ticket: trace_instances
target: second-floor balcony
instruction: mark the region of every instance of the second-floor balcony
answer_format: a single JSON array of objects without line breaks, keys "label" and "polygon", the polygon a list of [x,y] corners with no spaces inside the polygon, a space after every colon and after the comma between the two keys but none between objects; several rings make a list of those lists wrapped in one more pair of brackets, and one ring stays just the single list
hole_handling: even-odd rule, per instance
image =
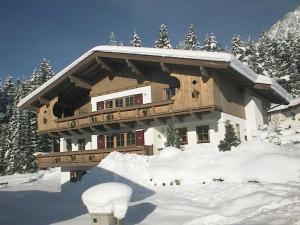
[{"label": "second-floor balcony", "polygon": [[40,130],[41,133],[47,133],[60,135],[64,134],[68,135],[84,133],[104,132],[108,130],[132,127],[137,126],[150,126],[151,122],[155,122],[165,124],[167,118],[175,118],[181,120],[185,116],[190,116],[200,118],[202,113],[206,113],[215,110],[222,110],[218,107],[213,105],[211,106],[207,106],[188,108],[175,109],[173,105],[173,99],[161,102],[137,105],[129,107],[116,108],[96,111],[89,113],[85,113],[80,115],[62,118],[55,120],[56,128],[45,130]]}]

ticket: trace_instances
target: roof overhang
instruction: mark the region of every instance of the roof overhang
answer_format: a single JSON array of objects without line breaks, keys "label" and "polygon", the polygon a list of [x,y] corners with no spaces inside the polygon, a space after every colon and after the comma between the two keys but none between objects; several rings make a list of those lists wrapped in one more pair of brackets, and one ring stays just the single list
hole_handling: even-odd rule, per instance
[{"label": "roof overhang", "polygon": [[92,59],[96,59],[97,56],[121,59],[128,59],[140,61],[144,61],[166,63],[178,64],[196,66],[201,66],[211,68],[217,68],[222,69],[231,68],[235,71],[244,79],[254,85],[260,84],[259,87],[266,87],[264,88],[260,88],[260,92],[264,93],[266,97],[270,96],[271,103],[272,102],[284,104],[289,104],[291,97],[282,87],[271,78],[257,74],[233,56],[232,54],[220,52],[214,52],[196,51],[172,49],[149,48],[139,47],[117,46],[104,46],[95,47],[85,53],[45,83],[24,98],[19,102],[18,107],[23,108],[29,108],[33,102],[42,97],[61,83],[66,80],[79,68]]}]

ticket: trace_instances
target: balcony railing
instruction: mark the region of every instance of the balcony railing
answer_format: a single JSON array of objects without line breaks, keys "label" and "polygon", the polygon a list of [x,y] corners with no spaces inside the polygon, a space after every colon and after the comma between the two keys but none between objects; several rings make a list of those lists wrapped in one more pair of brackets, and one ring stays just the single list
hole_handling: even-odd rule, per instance
[{"label": "balcony railing", "polygon": [[39,168],[60,167],[88,166],[92,166],[96,165],[110,153],[114,151],[125,153],[134,153],[144,155],[153,155],[153,150],[152,146],[134,146],[132,147],[126,147],[110,149],[86,150],[82,151],[62,152],[56,152],[41,154],[37,156],[37,162]]},{"label": "balcony railing", "polygon": [[169,100],[167,101],[138,105],[130,107],[126,107],[110,109],[97,111],[77,116],[68,117],[57,119],[55,120],[56,128],[48,129],[44,131],[40,130],[41,133],[46,132],[57,132],[67,130],[77,129],[100,125],[109,124],[124,123],[140,121],[149,121],[155,118],[161,117],[161,118],[170,116],[183,115],[190,113],[197,112],[203,112],[210,111],[217,108],[216,106],[210,106],[190,108],[173,109],[173,100]]}]

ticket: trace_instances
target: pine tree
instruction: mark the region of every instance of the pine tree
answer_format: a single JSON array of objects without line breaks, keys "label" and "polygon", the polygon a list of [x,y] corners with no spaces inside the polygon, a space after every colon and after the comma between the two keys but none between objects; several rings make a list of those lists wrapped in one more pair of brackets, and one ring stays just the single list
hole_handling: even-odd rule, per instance
[{"label": "pine tree", "polygon": [[166,147],[170,146],[174,146],[175,147],[180,148],[180,137],[177,132],[174,126],[174,125],[173,121],[168,121],[167,128],[167,140],[165,144]]},{"label": "pine tree", "polygon": [[111,32],[109,36],[109,45],[116,46],[117,46],[117,43],[116,38],[114,32]]},{"label": "pine tree", "polygon": [[230,151],[232,146],[236,146],[240,144],[240,142],[237,137],[233,127],[228,120],[227,122],[226,120],[225,129],[225,139],[223,141],[222,140],[218,146],[220,151]]},{"label": "pine tree", "polygon": [[197,34],[196,32],[193,24],[191,24],[189,28],[189,30],[187,34],[185,35],[184,44],[184,49],[189,50],[196,50],[198,47],[198,39]]},{"label": "pine tree", "polygon": [[136,47],[142,47],[141,42],[141,40],[139,36],[136,31],[135,29],[134,32],[132,36],[132,38],[130,42],[131,46]]},{"label": "pine tree", "polygon": [[207,33],[205,40],[204,39],[204,44],[202,48],[201,49],[205,51],[214,52],[222,51],[222,49],[220,45],[218,43],[214,34],[212,33],[208,34]]},{"label": "pine tree", "polygon": [[172,44],[171,46],[169,38],[168,36],[167,27],[165,24],[161,24],[159,32],[158,38],[155,42],[155,46],[153,47],[158,48],[163,48],[170,49],[172,48]]}]

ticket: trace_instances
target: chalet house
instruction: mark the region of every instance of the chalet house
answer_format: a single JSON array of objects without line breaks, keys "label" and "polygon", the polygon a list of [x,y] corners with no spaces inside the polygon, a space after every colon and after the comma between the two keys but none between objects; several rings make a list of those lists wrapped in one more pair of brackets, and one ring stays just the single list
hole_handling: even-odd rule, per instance
[{"label": "chalet house", "polygon": [[173,121],[180,136],[182,145],[206,145],[217,146],[224,137],[225,130],[224,123],[229,120],[235,128],[237,134],[241,141],[250,140],[252,131],[267,122],[267,110],[271,103],[284,104],[289,104],[291,98],[284,89],[273,80],[268,77],[258,75],[230,54],[224,53],[136,47],[114,46],[97,46],[84,54],[40,87],[20,101],[19,108],[35,108],[38,113],[38,131],[53,138],[53,152],[37,156],[39,168],[56,167],[62,167],[65,181],[70,171],[72,176],[77,175],[95,165],[112,151],[117,151],[142,154],[155,154],[165,146],[168,121]]},{"label": "chalet house", "polygon": [[275,128],[279,129],[283,129],[292,128],[300,129],[300,97],[291,100],[289,105],[277,105],[269,109],[268,113],[269,115],[269,122],[271,126],[278,126]]}]

